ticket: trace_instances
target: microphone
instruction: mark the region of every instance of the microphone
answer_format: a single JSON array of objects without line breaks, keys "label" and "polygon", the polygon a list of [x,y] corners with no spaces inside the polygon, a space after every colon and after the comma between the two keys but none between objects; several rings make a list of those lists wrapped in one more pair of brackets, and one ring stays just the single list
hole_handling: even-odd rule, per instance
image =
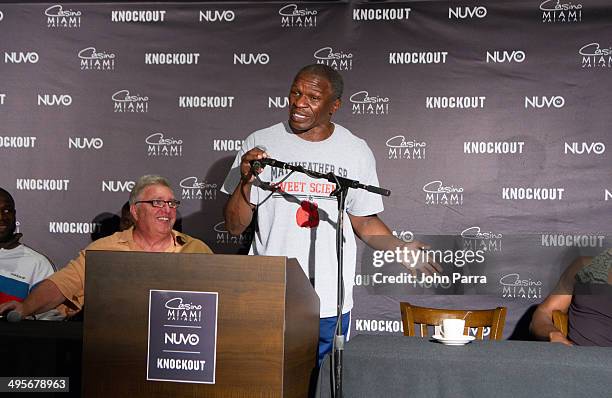
[{"label": "microphone", "polygon": [[14,323],[15,322],[20,322],[22,319],[22,314],[15,310],[11,310],[6,316],[7,321],[10,322]]},{"label": "microphone", "polygon": [[267,165],[273,165],[277,162],[273,159],[269,158],[261,158],[263,159],[259,159],[250,161],[251,169],[258,173],[259,173],[262,168]]}]

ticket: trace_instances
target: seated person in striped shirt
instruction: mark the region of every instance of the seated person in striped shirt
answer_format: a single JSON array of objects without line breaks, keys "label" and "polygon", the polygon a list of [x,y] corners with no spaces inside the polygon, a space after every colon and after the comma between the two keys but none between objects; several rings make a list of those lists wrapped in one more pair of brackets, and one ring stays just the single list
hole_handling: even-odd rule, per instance
[{"label": "seated person in striped shirt", "polygon": [[25,299],[34,286],[54,273],[55,269],[46,257],[20,242],[22,234],[16,232],[16,212],[15,201],[9,192],[0,187],[0,303],[12,301],[20,302]]}]

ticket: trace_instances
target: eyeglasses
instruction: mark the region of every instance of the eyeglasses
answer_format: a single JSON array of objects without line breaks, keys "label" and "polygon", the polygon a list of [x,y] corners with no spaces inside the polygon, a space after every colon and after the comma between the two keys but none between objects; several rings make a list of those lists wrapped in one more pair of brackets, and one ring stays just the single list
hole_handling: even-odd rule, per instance
[{"label": "eyeglasses", "polygon": [[158,199],[154,200],[150,200],[136,201],[135,204],[144,203],[148,203],[152,206],[158,208],[163,208],[165,203],[166,204],[167,204],[169,208],[174,209],[178,208],[180,204],[180,201],[174,200],[161,200]]}]

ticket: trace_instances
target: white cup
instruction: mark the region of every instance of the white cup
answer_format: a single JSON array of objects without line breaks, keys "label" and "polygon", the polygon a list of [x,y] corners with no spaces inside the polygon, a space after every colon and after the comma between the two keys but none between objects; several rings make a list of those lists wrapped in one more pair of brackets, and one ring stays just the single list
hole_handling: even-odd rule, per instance
[{"label": "white cup", "polygon": [[441,333],[443,337],[447,339],[463,337],[464,335],[465,319],[443,319],[442,324]]}]

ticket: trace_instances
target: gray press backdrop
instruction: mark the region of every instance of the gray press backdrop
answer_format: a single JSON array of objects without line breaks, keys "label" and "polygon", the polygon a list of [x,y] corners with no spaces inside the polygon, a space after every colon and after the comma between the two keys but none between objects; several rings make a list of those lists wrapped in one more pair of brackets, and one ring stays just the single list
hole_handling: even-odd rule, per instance
[{"label": "gray press backdrop", "polygon": [[440,250],[481,249],[488,261],[470,267],[451,264],[464,276],[485,275],[486,283],[437,283],[412,286],[382,276],[400,276],[403,270],[372,266],[372,254],[361,247],[356,279],[352,333],[401,334],[399,300],[430,306],[487,308],[503,305],[509,307],[505,337],[521,338],[530,310],[550,292],[562,271],[578,255],[594,255],[610,247],[612,182],[610,152],[612,65],[612,3],[603,0],[565,1],[526,1],[299,2],[289,3],[132,3],[0,4],[0,185],[14,194],[23,241],[46,255],[60,268],[95,236],[113,228],[133,182],[142,174],[157,173],[170,178],[182,203],[180,213],[182,230],[207,242],[218,253],[244,252],[249,236],[230,237],[223,224],[222,209],[226,196],[218,190],[243,139],[251,132],[287,119],[287,95],[294,73],[304,64],[322,62],[340,71],[345,80],[345,96],[335,120],[366,140],[376,157],[380,185],[392,191],[381,217],[400,238],[427,240]]}]

